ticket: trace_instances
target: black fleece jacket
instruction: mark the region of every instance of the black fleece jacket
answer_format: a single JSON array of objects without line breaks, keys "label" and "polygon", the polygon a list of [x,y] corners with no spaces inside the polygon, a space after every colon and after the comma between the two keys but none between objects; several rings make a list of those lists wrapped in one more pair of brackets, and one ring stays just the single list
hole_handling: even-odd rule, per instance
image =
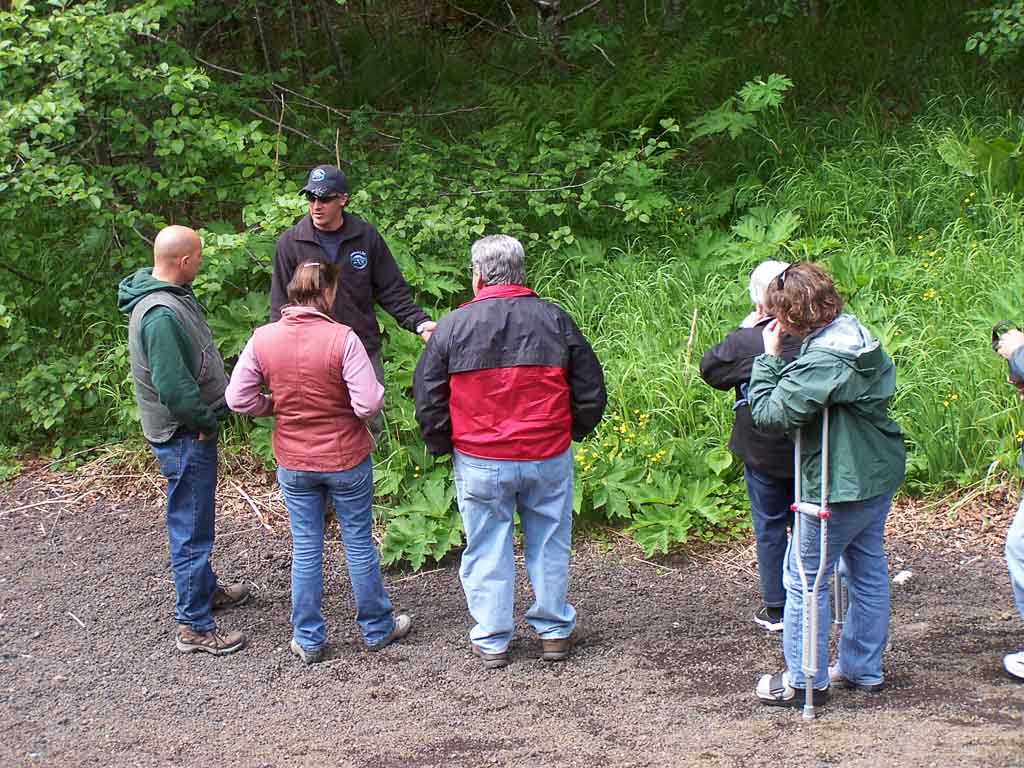
[{"label": "black fleece jacket", "polygon": [[[405,329],[414,332],[419,324],[431,318],[413,302],[410,290],[383,238],[372,225],[346,211],[343,216],[342,237],[338,250],[339,279],[333,314],[335,320],[351,327],[361,340],[368,354],[373,355],[381,350],[380,331],[374,311],[374,302],[378,303]],[[270,322],[276,322],[280,317],[280,310],[287,302],[287,287],[298,264],[313,257],[329,258],[317,241],[311,218],[307,215],[282,234],[278,240],[272,275]]]},{"label": "black fleece jacket", "polygon": [[[765,352],[762,331],[772,318],[765,318],[754,327],[737,329],[728,334],[722,342],[706,352],[701,361],[700,372],[703,379],[714,388],[722,390],[735,389],[734,422],[729,443],[730,450],[748,466],[760,473],[781,479],[792,478],[794,474],[793,442],[784,434],[765,432],[754,427],[746,394],[755,358]],[[788,363],[799,354],[800,339],[788,334],[783,336],[782,358]]]}]

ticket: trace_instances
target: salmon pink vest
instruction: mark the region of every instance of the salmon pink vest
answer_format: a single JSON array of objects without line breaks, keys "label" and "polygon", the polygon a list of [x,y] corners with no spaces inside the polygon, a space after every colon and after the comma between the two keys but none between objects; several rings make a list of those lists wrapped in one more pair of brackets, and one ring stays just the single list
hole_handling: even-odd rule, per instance
[{"label": "salmon pink vest", "polygon": [[372,440],[366,427],[353,411],[348,389],[342,376],[342,358],[345,342],[351,330],[319,312],[285,313],[280,320],[256,329],[253,338],[253,349],[265,382],[273,397],[275,422],[273,448],[276,460],[286,469],[307,471],[330,472],[348,469],[360,463],[372,451]]}]

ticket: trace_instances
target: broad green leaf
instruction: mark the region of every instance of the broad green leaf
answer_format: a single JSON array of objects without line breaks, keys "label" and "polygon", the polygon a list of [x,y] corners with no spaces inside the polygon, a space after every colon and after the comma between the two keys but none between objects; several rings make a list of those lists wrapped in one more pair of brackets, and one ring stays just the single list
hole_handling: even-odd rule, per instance
[{"label": "broad green leaf", "polygon": [[726,448],[721,447],[710,450],[705,456],[706,462],[708,466],[715,474],[719,476],[732,465],[733,459],[733,454]]},{"label": "broad green leaf", "polygon": [[951,133],[946,133],[937,145],[936,149],[941,158],[948,165],[964,175],[975,176],[975,162],[969,147],[965,145]]}]

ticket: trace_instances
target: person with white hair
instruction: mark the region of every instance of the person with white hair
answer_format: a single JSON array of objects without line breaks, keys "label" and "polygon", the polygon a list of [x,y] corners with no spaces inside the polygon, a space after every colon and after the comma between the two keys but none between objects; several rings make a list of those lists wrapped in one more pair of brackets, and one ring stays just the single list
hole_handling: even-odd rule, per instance
[{"label": "person with white hair", "polygon": [[[712,388],[735,391],[734,421],[728,448],[744,463],[744,473],[755,537],[763,605],[754,613],[754,622],[771,632],[782,632],[786,592],[783,583],[783,566],[792,514],[789,507],[793,499],[793,444],[785,434],[764,432],[752,424],[747,392],[754,359],[764,352],[762,330],[773,319],[764,306],[765,291],[770,282],[789,266],[786,262],[771,260],[760,263],[751,273],[748,287],[753,308],[740,325],[703,356],[700,367],[701,376]],[[799,340],[789,335],[783,341],[783,356],[788,362],[795,358],[799,350]]]},{"label": "person with white hair", "polygon": [[603,373],[598,358],[569,315],[525,286],[524,251],[520,241],[502,234],[476,240],[471,249],[473,299],[440,320],[414,372],[416,415],[427,449],[434,455],[452,454],[457,500],[466,535],[460,574],[470,612],[477,623],[469,633],[472,653],[489,669],[507,666],[514,629],[515,561],[513,554],[514,511],[520,516],[525,566],[536,597],[525,618],[541,640],[541,660],[558,661],[567,658],[578,639],[576,610],[567,600],[573,506],[573,476],[572,441],[584,439],[599,423],[607,401]]}]

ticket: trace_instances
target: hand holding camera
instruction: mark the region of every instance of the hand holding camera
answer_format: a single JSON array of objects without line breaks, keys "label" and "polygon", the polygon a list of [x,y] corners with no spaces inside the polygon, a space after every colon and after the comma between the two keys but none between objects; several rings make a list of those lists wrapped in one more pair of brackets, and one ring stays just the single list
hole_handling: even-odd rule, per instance
[{"label": "hand holding camera", "polygon": [[762,336],[766,354],[773,355],[778,357],[782,357],[782,336],[784,332],[778,320],[776,319],[767,324],[762,331]]},{"label": "hand holding camera", "polygon": [[1015,328],[1011,328],[998,335],[996,339],[995,351],[1005,359],[1009,360],[1015,351],[1024,344],[1024,332]]},{"label": "hand holding camera", "polygon": [[[992,331],[992,349],[1009,362],[1016,351],[1024,345],[1024,332],[1014,327],[1008,322],[1003,321],[997,324]],[[1017,388],[1019,394],[1024,400],[1024,381],[1015,379],[1012,374],[1012,367],[1007,379],[1008,382]]]}]

